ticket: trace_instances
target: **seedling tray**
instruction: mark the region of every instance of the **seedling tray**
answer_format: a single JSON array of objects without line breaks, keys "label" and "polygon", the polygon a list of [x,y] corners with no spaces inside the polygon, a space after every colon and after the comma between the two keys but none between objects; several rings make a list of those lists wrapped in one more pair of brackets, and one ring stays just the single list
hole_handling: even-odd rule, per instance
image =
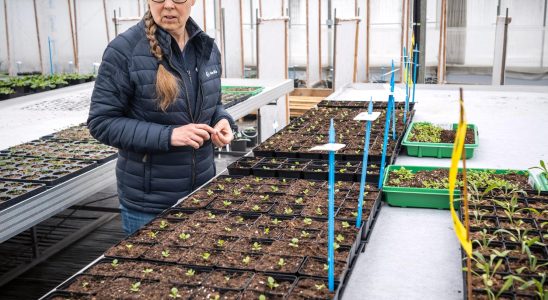
[{"label": "seedling tray", "polygon": [[30,183],[19,182],[9,181],[0,180],[0,211],[38,194],[46,190],[46,186],[44,184]]},{"label": "seedling tray", "polygon": [[46,159],[12,156],[0,156],[0,165],[5,165],[0,170],[0,180],[25,182],[42,183],[48,186],[53,186],[75,177],[96,167],[95,163],[90,161],[63,159]]},{"label": "seedling tray", "polygon": [[[418,122],[412,122],[407,131],[403,139],[402,145],[406,147],[408,156],[424,157],[450,158],[452,154],[454,143],[438,143],[418,142],[410,141],[409,137],[414,127]],[[468,128],[473,130],[474,134],[474,144],[465,144],[464,147],[467,159],[472,158],[474,154],[474,150],[479,147],[479,140],[477,126],[473,124],[468,124]],[[453,130],[458,129],[458,124],[454,123],[452,125]]]},{"label": "seedling tray", "polygon": [[[392,206],[405,207],[426,208],[449,209],[449,189],[435,189],[408,187],[404,187],[388,186],[388,178],[391,171],[404,167],[414,173],[425,170],[449,169],[448,168],[436,167],[410,166],[401,166],[391,165],[386,169],[386,173],[383,182],[383,193],[385,201]],[[459,210],[460,204],[460,200],[458,200],[461,194],[460,190],[455,189],[455,197],[454,208]],[[509,170],[497,169],[494,174],[501,174],[509,172],[521,172],[525,173],[525,171]],[[479,169],[469,169],[467,170],[485,171],[490,169]]]},{"label": "seedling tray", "polygon": [[530,182],[536,191],[548,191],[548,180],[544,175],[540,173],[535,173],[537,174],[530,173],[530,178],[531,178]]},{"label": "seedling tray", "polygon": [[221,89],[223,94],[243,94],[250,95],[252,96],[260,93],[263,89],[263,87],[251,86],[222,86]]},{"label": "seedling tray", "polygon": [[73,141],[67,142],[61,142],[54,140],[37,140],[15,146],[0,151],[1,154],[6,155],[31,157],[52,158],[71,159],[91,161],[95,161],[99,163],[103,163],[116,158],[117,153],[117,149],[95,142],[77,142]]}]

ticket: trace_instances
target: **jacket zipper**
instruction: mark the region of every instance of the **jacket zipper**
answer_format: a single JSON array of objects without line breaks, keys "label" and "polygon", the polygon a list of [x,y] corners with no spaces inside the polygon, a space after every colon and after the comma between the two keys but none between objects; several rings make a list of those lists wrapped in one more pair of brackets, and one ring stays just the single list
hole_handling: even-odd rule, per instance
[{"label": "jacket zipper", "polygon": [[[171,61],[171,56],[170,54],[170,58],[168,61],[169,64],[172,69],[176,72],[177,72],[181,79],[185,90],[187,106],[188,108],[192,123],[195,123],[194,117],[192,112],[190,111],[191,109],[189,98],[188,90],[186,86],[186,84],[182,75],[172,64]],[[194,148],[190,148],[192,149],[192,163],[191,167],[192,171],[191,182],[191,189],[194,190],[195,178],[195,152],[196,152]],[[187,70],[190,79],[191,81],[190,73],[191,72]]]}]

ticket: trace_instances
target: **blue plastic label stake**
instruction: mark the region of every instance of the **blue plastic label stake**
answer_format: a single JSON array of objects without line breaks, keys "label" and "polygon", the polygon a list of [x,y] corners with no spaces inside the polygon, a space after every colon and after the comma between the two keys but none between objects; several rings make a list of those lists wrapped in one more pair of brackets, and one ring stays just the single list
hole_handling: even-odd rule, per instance
[{"label": "blue plastic label stake", "polygon": [[50,75],[52,75],[54,74],[52,58],[52,50],[51,39],[48,35],[48,47],[49,53],[50,69]]},{"label": "blue plastic label stake", "polygon": [[417,67],[418,67],[417,63],[418,53],[419,53],[418,48],[419,47],[415,46],[413,60],[414,65],[413,68],[413,86],[412,99],[412,103],[416,102],[415,101],[415,90],[417,71]]},{"label": "blue plastic label stake", "polygon": [[[389,101],[391,99],[394,101],[395,80],[394,62],[392,59],[392,67],[391,78],[390,83],[391,93],[389,97]],[[392,134],[393,140],[397,140],[395,124],[396,120],[396,109],[394,108],[393,114],[391,114],[387,115],[392,117]]]},{"label": "blue plastic label stake", "polygon": [[380,165],[380,170],[378,188],[381,189],[382,187],[383,178],[385,166],[386,155],[388,140],[389,131],[390,123],[390,117],[392,113],[392,106],[394,105],[393,94],[390,94],[389,97],[387,108],[385,126],[383,143],[383,147]]},{"label": "blue plastic label stake", "polygon": [[[361,176],[360,189],[358,203],[358,209],[356,221],[356,228],[360,228],[362,217],[362,213],[363,201],[365,189],[365,183],[367,171],[368,159],[368,150],[370,141],[371,121],[367,121],[366,128],[366,132],[364,146],[364,150],[362,162],[362,172]],[[373,106],[372,97],[371,98],[368,107],[368,114],[372,114],[373,110]]]},{"label": "blue plastic label stake", "polygon": [[[328,193],[328,286],[330,291],[334,291],[334,224],[334,204],[335,174],[335,151],[329,151],[329,160]],[[329,143],[335,144],[335,131],[333,121],[333,119],[330,120],[329,137]]]},{"label": "blue plastic label stake", "polygon": [[406,80],[405,84],[406,86],[406,94],[403,119],[404,124],[406,123],[407,111],[408,111],[409,95],[409,83],[410,79],[409,72],[409,60],[406,52],[406,48],[404,46],[404,64],[406,67],[404,71],[406,72],[406,77],[405,75]]}]

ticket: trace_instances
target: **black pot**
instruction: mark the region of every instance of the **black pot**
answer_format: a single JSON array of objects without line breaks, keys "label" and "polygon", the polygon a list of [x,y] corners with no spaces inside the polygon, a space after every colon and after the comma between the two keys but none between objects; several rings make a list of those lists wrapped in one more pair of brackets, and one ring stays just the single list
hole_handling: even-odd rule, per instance
[{"label": "black pot", "polygon": [[246,148],[247,142],[250,140],[246,139],[240,139],[236,140],[233,140],[231,143],[231,150],[234,151],[238,151],[242,152],[246,151]]}]

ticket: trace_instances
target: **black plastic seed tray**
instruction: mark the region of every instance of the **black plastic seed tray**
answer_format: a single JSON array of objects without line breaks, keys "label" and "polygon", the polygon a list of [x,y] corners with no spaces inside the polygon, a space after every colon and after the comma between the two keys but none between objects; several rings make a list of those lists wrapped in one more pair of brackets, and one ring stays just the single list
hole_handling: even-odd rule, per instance
[{"label": "black plastic seed tray", "polygon": [[46,190],[47,186],[43,184],[33,183],[26,183],[22,182],[8,181],[0,180],[0,210],[7,208],[38,194]]}]

